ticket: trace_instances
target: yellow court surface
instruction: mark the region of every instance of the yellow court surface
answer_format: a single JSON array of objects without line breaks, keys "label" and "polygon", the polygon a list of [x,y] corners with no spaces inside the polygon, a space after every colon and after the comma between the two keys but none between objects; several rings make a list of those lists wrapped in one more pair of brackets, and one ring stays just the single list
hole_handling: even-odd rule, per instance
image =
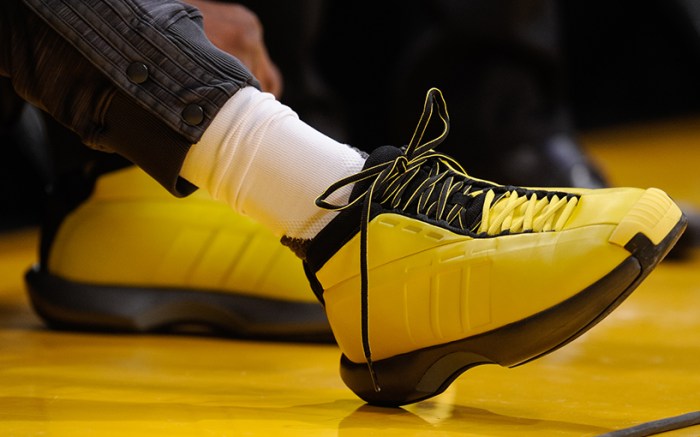
[{"label": "yellow court surface", "polygon": [[[489,365],[471,369],[458,378],[446,392],[429,400],[397,409],[368,407],[344,386],[338,374],[339,352],[334,345],[256,342],[200,335],[130,335],[51,331],[33,312],[24,291],[23,274],[36,259],[38,229],[26,229],[0,234],[0,437],[19,436],[398,436],[596,436],[650,422],[700,411],[700,249],[695,249],[685,260],[665,260],[625,303],[592,330],[559,351],[513,370]],[[582,140],[616,185],[658,186],[677,200],[700,206],[700,119],[694,118],[588,133]],[[670,436],[700,436],[700,426],[691,426],[662,434]]]}]

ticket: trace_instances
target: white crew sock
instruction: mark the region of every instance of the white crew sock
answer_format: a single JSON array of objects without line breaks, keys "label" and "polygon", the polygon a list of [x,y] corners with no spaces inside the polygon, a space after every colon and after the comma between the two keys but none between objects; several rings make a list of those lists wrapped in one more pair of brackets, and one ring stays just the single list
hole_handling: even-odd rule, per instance
[{"label": "white crew sock", "polygon": [[[235,211],[249,216],[265,225],[278,235],[306,239],[313,238],[337,213],[318,208],[314,200],[334,182],[361,170],[365,160],[357,151],[322,134],[301,121],[295,112],[275,100],[271,94],[263,93],[252,87],[246,87],[237,92],[220,110],[198,143],[192,146],[183,164],[180,175],[197,186],[207,190],[214,198],[228,203]],[[335,203],[347,202],[352,187],[348,186],[337,191],[329,200]]]}]

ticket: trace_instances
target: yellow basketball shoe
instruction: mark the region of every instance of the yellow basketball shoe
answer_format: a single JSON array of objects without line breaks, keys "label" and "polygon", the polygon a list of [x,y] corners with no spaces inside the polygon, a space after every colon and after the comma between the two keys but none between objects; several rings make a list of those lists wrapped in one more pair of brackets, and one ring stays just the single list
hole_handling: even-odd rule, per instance
[{"label": "yellow basketball shoe", "polygon": [[[470,177],[454,160],[433,150],[444,138],[450,125],[441,92],[431,89],[415,135],[405,149],[382,147],[370,155],[363,171],[332,186],[316,203],[341,212],[313,241],[283,240],[303,258],[314,290],[325,305],[330,324],[342,352],[341,375],[347,386],[368,403],[393,406],[414,402],[439,394],[460,374],[473,366],[490,363],[513,367],[550,353],[584,333],[617,307],[662,259],[683,231],[686,220],[677,206],[659,189],[541,189],[505,186]],[[331,205],[325,200],[330,193],[345,184],[355,184],[349,205]],[[433,141],[422,142],[426,126],[434,112],[444,121],[444,131]]]},{"label": "yellow basketball shoe", "polygon": [[279,243],[279,239],[256,222],[232,212],[228,206],[213,200],[200,190],[187,198],[177,200],[137,167],[131,167],[100,176],[91,195],[74,209],[58,218],[55,232],[48,225],[44,230],[41,261],[27,273],[26,280],[33,307],[51,326],[94,330],[149,331],[196,327],[245,338],[311,341],[332,341],[332,334],[322,307],[312,293],[299,259]]}]

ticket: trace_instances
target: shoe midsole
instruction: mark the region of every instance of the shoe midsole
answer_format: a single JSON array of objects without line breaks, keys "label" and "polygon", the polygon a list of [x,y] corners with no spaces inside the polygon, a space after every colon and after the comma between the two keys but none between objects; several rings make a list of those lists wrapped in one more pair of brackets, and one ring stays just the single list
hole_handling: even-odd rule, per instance
[{"label": "shoe midsole", "polygon": [[97,330],[108,330],[142,332],[161,330],[186,325],[199,325],[240,337],[304,340],[330,342],[333,338],[323,309],[319,303],[298,302],[258,297],[242,294],[171,288],[132,287],[89,284],[70,281],[39,269],[30,269],[25,276],[31,302],[39,315],[50,324],[57,327]]}]

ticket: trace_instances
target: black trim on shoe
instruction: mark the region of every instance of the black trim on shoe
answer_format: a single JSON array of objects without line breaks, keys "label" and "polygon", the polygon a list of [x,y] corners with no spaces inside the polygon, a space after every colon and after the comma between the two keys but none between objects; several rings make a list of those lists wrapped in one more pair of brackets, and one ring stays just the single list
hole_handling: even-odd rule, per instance
[{"label": "black trim on shoe", "polygon": [[398,406],[420,401],[443,392],[456,377],[474,366],[491,363],[514,367],[546,355],[569,343],[593,327],[624,301],[670,250],[685,229],[686,220],[683,216],[666,238],[656,246],[643,234],[636,235],[625,248],[633,253],[615,269],[597,282],[564,302],[525,319],[491,331],[461,340],[431,347],[373,362],[373,368],[382,382],[382,391],[376,391],[366,363],[353,363],[343,355],[341,359],[341,376],[346,385],[361,398],[371,404],[383,406]]},{"label": "black trim on shoe", "polygon": [[35,267],[27,272],[25,278],[31,303],[36,311],[48,325],[54,328],[74,330],[125,332],[192,332],[181,328],[205,328],[209,334],[219,334],[239,338],[277,341],[314,342],[326,343],[335,342],[322,306],[315,302],[296,302],[225,292],[164,288],[133,287],[87,284],[65,280]]},{"label": "black trim on shoe", "polygon": [[325,307],[325,301],[323,296],[324,290],[320,282],[315,275],[311,268],[307,262],[303,262],[303,269],[312,290],[315,295],[321,304]]},{"label": "black trim on shoe", "polygon": [[311,272],[315,273],[336,253],[338,249],[344,245],[358,233],[360,232],[360,221],[362,209],[360,205],[356,205],[348,208],[332,220],[329,224],[324,227],[314,239],[310,241],[306,248],[306,252],[302,258],[309,266]]}]

